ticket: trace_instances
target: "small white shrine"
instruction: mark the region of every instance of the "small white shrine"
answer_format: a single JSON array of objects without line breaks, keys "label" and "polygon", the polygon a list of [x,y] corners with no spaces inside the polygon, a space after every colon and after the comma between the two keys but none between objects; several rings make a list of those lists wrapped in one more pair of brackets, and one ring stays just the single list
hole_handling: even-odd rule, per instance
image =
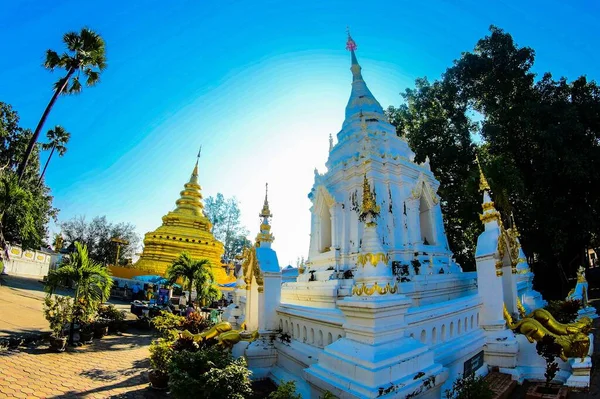
[{"label": "small white shrine", "polygon": [[[349,35],[347,45],[351,56],[352,88],[341,130],[334,145],[332,137],[325,173],[315,171],[314,184],[309,195],[311,202],[311,235],[308,261],[294,282],[281,283],[281,274],[272,243],[269,220],[271,216],[267,196],[260,216],[262,221],[255,247],[247,252],[243,270],[239,275],[233,303],[224,315],[232,323],[246,323],[248,330],[259,330],[261,338],[251,344],[241,343],[233,349],[235,355],[245,355],[254,378],[270,378],[277,382],[292,380],[304,398],[320,398],[327,390],[340,398],[442,398],[455,379],[467,373],[487,374],[489,367],[496,366],[520,382],[525,378],[543,378],[544,361],[535,353],[535,345],[523,335],[514,333],[504,314],[528,314],[544,305],[543,299],[532,287],[533,277],[520,246],[516,226],[505,230],[493,204],[485,177],[481,174],[484,231],[479,237],[476,254],[477,272],[464,272],[453,260],[444,229],[437,181],[431,172],[428,160],[418,165],[405,139],[398,135],[364,81],[355,53],[356,45]],[[561,362],[560,380],[569,382],[579,361],[578,375],[589,375],[589,360]],[[582,385],[586,378],[580,378],[572,385]]]}]

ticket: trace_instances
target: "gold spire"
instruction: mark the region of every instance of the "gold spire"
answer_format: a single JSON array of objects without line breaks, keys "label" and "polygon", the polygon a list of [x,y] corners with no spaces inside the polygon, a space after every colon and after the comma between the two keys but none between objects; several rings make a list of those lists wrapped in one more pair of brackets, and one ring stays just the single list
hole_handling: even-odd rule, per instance
[{"label": "gold spire", "polygon": [[273,216],[270,211],[269,207],[268,198],[268,183],[266,183],[265,188],[266,186],[265,198],[262,210],[260,214],[259,213],[259,217],[265,218],[269,218]]},{"label": "gold spire", "polygon": [[480,191],[484,191],[486,190],[490,191],[490,187],[484,174],[477,154],[476,155],[476,161],[479,169],[480,175],[480,182],[479,187]]},{"label": "gold spire", "polygon": [[200,154],[199,152],[197,160],[189,181],[184,185],[184,189],[180,193],[180,197],[176,202],[176,208],[174,212],[179,213],[185,213],[197,215],[202,215],[203,206],[202,201],[201,187],[198,182],[198,163]]},{"label": "gold spire", "polygon": [[271,227],[269,223],[269,219],[273,216],[270,211],[268,201],[268,183],[264,186],[266,187],[265,198],[262,210],[259,215],[262,219],[259,232],[256,238],[256,245],[261,247],[261,243],[266,243],[268,246],[274,240],[274,236],[270,232]]},{"label": "gold spire", "polygon": [[367,221],[367,215],[371,215],[371,221],[367,222],[367,226],[371,227],[375,225],[374,219],[379,216],[380,208],[376,203],[375,197],[371,189],[371,188],[365,172],[363,183],[363,196],[362,201],[361,212],[359,216],[359,220],[363,222]]}]

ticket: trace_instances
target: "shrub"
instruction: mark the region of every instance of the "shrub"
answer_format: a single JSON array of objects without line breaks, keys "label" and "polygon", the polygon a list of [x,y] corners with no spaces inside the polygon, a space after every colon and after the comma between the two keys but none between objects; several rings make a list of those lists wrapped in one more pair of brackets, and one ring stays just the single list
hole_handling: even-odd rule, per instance
[{"label": "shrub", "polygon": [[481,377],[470,374],[470,375],[459,378],[453,382],[452,390],[446,390],[445,394],[447,399],[491,399],[493,396],[493,392],[490,388],[488,383]]},{"label": "shrub", "polygon": [[270,393],[267,399],[302,399],[301,395],[296,393],[295,381],[289,381],[284,383],[283,383],[278,386],[276,391]]},{"label": "shrub", "polygon": [[174,339],[178,336],[175,330],[179,329],[185,320],[185,318],[181,316],[175,315],[169,312],[161,311],[159,316],[157,316],[152,319],[152,323],[157,330],[163,338],[170,339]]},{"label": "shrub", "polygon": [[186,330],[193,334],[196,334],[202,332],[207,329],[213,326],[213,323],[209,320],[202,317],[198,312],[194,312],[189,315],[184,320],[179,328],[182,330]]},{"label": "shrub", "polygon": [[109,304],[111,305],[99,305],[97,313],[99,318],[111,321],[122,321],[125,319],[125,315],[114,306],[115,305]]},{"label": "shrub", "polygon": [[169,386],[171,395],[175,398],[202,397],[208,399],[226,399],[230,398],[241,399],[251,394],[251,384],[249,378],[250,372],[247,368],[244,359],[233,360],[232,356],[227,352],[215,347],[211,347],[197,352],[183,351],[173,353],[169,367]]},{"label": "shrub", "polygon": [[578,316],[578,311],[582,306],[581,301],[577,300],[555,300],[550,302],[543,308],[551,313],[554,318],[559,322],[564,324],[568,324],[574,322]]},{"label": "shrub", "polygon": [[173,350],[169,342],[163,338],[159,338],[151,343],[149,350],[150,350],[150,360],[151,368],[156,372],[164,375],[168,374],[169,368],[169,364],[171,360],[173,354]]},{"label": "shrub", "polygon": [[53,297],[47,296],[44,301],[44,307],[43,311],[46,319],[49,323],[54,337],[59,338],[64,336],[63,332],[66,324],[71,322],[73,311],[73,302],[71,298],[67,297],[55,296]]},{"label": "shrub", "polygon": [[558,363],[554,360],[560,356],[562,349],[561,345],[556,342],[554,337],[549,335],[545,335],[541,340],[537,342],[536,346],[536,350],[539,355],[545,359],[546,363],[546,371],[544,375],[546,379],[546,386],[549,386],[551,382],[555,377],[559,369]]}]

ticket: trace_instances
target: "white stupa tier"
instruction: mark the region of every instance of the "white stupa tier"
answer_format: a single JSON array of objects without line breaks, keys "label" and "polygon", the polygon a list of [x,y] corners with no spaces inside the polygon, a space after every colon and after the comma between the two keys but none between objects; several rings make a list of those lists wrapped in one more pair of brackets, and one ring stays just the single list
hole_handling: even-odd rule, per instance
[{"label": "white stupa tier", "polygon": [[[255,248],[248,251],[235,295],[235,302],[226,313],[228,320],[260,330],[261,338],[250,345],[241,343],[234,348],[234,354],[245,355],[255,378],[271,378],[277,383],[293,379],[302,398],[319,398],[328,390],[339,398],[441,398],[456,378],[467,373],[487,374],[489,366],[497,366],[521,381],[526,377],[544,377],[543,361],[535,353],[535,344],[516,339],[503,320],[503,306],[516,313],[520,300],[529,312],[544,304],[541,296],[532,289],[532,275],[519,244],[516,226],[508,232],[503,229],[482,173],[484,197],[482,221],[486,227],[477,244],[477,272],[464,272],[453,260],[446,236],[437,189],[439,185],[426,162],[417,164],[407,143],[388,122],[381,106],[367,87],[355,54],[356,44],[349,36],[347,46],[351,54],[352,88],[341,130],[334,146],[331,138],[326,173],[320,174],[315,169],[315,181],[309,196],[311,203],[311,232],[308,262],[300,271],[296,281],[282,284],[276,254],[272,248],[267,198],[261,216],[261,228]],[[572,373],[570,364],[562,363],[558,379],[567,380]]]}]

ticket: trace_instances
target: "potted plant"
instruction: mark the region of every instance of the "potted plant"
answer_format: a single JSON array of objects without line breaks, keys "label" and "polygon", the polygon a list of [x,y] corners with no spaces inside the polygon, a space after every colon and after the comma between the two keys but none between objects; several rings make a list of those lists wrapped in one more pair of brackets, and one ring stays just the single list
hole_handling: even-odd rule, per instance
[{"label": "potted plant", "polygon": [[65,326],[69,324],[71,320],[73,304],[71,299],[67,297],[53,296],[55,297],[47,296],[44,302],[44,315],[46,319],[49,322],[52,333],[50,340],[50,344],[51,348],[59,352],[63,352],[65,350],[67,342],[67,338],[65,335]]},{"label": "potted plant", "polygon": [[149,375],[150,384],[152,388],[162,390],[167,388],[169,380],[168,367],[173,351],[172,347],[168,340],[160,338],[153,341],[149,349],[150,351],[150,360],[151,368]]},{"label": "potted plant", "polygon": [[114,305],[110,304],[111,305],[100,305],[98,308],[98,317],[102,319],[107,321],[108,328],[109,332],[114,333],[124,330],[123,326],[125,317],[123,313],[117,309]]},{"label": "potted plant", "polygon": [[93,334],[94,338],[99,339],[103,338],[104,336],[108,334],[108,320],[99,318],[94,322],[93,327],[94,332]]},{"label": "potted plant", "polygon": [[555,340],[555,338],[549,335],[545,335],[536,345],[536,352],[546,360],[546,370],[544,375],[546,379],[545,384],[536,384],[530,387],[526,395],[526,399],[536,399],[547,398],[566,399],[568,392],[568,388],[557,384],[552,384],[552,382],[559,370],[559,366],[555,359],[560,355],[562,348]]},{"label": "potted plant", "polygon": [[80,322],[79,337],[79,342],[86,344],[87,344],[91,343],[94,336],[94,320],[90,318],[88,320]]}]

